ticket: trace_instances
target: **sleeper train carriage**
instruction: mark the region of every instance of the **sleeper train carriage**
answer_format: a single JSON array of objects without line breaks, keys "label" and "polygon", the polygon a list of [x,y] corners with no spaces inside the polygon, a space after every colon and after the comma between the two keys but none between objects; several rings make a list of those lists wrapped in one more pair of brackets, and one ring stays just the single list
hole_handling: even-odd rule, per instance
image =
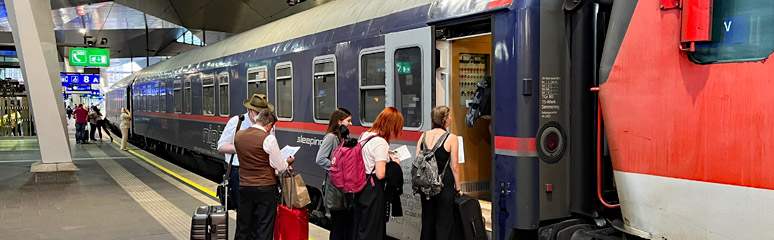
[{"label": "sleeper train carriage", "polygon": [[[353,136],[365,131],[385,105],[397,107],[405,117],[404,135],[392,142],[393,147],[407,145],[412,153],[422,132],[430,129],[430,109],[438,104],[451,106],[454,121],[449,131],[463,137],[464,159],[460,159],[460,175],[463,191],[491,203],[491,212],[485,212],[494,239],[573,239],[612,226],[632,236],[656,239],[723,239],[728,236],[759,240],[772,235],[770,227],[745,232],[743,226],[756,226],[772,220],[773,212],[752,206],[772,203],[771,145],[773,111],[762,106],[772,101],[772,84],[764,74],[774,70],[771,62],[762,61],[772,53],[772,32],[762,27],[773,23],[772,3],[764,1],[697,0],[669,1],[456,0],[373,1],[337,0],[153,65],[112,85],[107,95],[107,115],[119,120],[120,108],[127,107],[133,112],[132,133],[142,145],[187,153],[186,164],[217,173],[223,172],[223,156],[216,151],[217,141],[229,117],[246,112],[241,102],[253,93],[266,93],[278,113],[277,136],[281,145],[301,145],[294,168],[304,176],[306,183],[318,189],[325,172],[313,162],[331,111],[340,106],[353,112]],[[406,183],[403,198],[404,217],[389,220],[388,235],[402,239],[419,239],[421,205]],[[465,115],[478,83],[491,76],[492,115],[481,117],[473,128],[465,126]],[[599,128],[597,94],[589,90],[597,86],[606,133]],[[710,203],[698,196],[720,194],[723,201]],[[748,200],[732,199],[726,191],[755,196]],[[407,175],[411,160],[401,162]],[[735,162],[729,152],[745,158]],[[751,84],[731,85],[731,79]],[[687,147],[699,137],[700,146]]]}]

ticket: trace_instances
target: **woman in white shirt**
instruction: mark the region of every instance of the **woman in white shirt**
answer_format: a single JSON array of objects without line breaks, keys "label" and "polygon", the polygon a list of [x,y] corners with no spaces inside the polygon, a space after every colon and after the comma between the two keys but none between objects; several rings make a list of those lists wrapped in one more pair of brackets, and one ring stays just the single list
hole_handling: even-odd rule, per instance
[{"label": "woman in white shirt", "polygon": [[400,136],[404,123],[402,114],[395,107],[387,107],[378,116],[369,131],[362,133],[359,139],[359,144],[363,144],[363,160],[365,165],[366,183],[365,187],[359,192],[355,194],[352,212],[353,218],[353,233],[354,239],[363,240],[379,240],[383,239],[386,233],[386,222],[384,217],[386,208],[385,194],[384,189],[384,182],[386,166],[387,161],[394,161],[399,164],[400,160],[389,155],[390,148],[389,141]]},{"label": "woman in white shirt", "polygon": [[121,120],[120,127],[122,135],[121,151],[122,150],[126,151],[128,150],[127,145],[127,143],[129,135],[129,129],[131,125],[131,121],[132,117],[130,112],[126,109],[122,107]]}]

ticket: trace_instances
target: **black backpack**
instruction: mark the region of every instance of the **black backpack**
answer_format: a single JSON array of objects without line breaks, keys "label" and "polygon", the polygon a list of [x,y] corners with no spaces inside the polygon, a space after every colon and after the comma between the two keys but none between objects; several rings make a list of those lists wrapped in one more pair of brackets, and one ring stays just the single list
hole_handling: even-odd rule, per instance
[{"label": "black backpack", "polygon": [[484,80],[476,84],[477,85],[477,89],[470,105],[470,109],[468,111],[466,115],[465,121],[467,126],[471,127],[475,126],[477,120],[480,116],[487,115],[491,115],[491,88],[490,77],[486,77]]},{"label": "black backpack", "polygon": [[437,160],[435,157],[435,152],[445,141],[448,138],[449,132],[444,132],[432,149],[428,149],[425,143],[425,136],[422,137],[421,142],[421,149],[415,158],[412,164],[411,173],[412,188],[415,193],[423,193],[426,198],[436,195],[440,193],[444,185],[442,181],[445,171],[449,164],[450,159],[447,159],[446,167],[442,169],[438,169]]}]

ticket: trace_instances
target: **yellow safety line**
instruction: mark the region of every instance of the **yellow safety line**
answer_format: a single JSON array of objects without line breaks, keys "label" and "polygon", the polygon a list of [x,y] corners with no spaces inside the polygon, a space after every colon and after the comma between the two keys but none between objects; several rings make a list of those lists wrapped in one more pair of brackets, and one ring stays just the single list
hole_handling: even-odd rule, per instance
[{"label": "yellow safety line", "polygon": [[[134,155],[142,159],[152,165],[172,176],[205,193],[217,199],[216,193],[178,174],[170,170],[151,160],[141,154],[129,149],[128,151]],[[120,145],[117,141],[113,140],[112,142],[120,146]]]}]

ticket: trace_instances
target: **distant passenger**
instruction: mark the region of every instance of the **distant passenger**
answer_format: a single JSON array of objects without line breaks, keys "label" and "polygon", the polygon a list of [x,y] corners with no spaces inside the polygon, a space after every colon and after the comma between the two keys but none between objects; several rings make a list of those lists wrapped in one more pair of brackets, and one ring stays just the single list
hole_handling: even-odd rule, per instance
[{"label": "distant passenger", "polygon": [[68,119],[68,120],[71,119],[71,115],[73,114],[73,109],[69,106],[67,106],[66,111]]},{"label": "distant passenger", "polygon": [[99,108],[96,106],[94,106],[90,115],[91,120],[90,121],[90,125],[92,121],[95,124],[91,126],[91,137],[95,142],[94,136],[96,131],[99,135],[99,139],[101,142],[102,138],[102,131],[103,129],[112,142],[114,140],[113,139],[108,130],[106,126],[106,121],[104,117],[101,113]]},{"label": "distant passenger", "polygon": [[[98,111],[97,107],[92,105],[92,106],[89,113],[88,120],[90,127],[89,137],[91,141],[96,141],[95,136],[96,132],[98,131],[97,128],[97,123],[100,118],[101,118],[101,114],[99,114],[95,113]],[[101,137],[101,132],[100,134],[100,139]]]},{"label": "distant passenger", "polygon": [[[260,111],[265,110],[273,111],[273,106],[267,102],[265,94],[254,94],[251,98],[244,101],[243,104],[247,109],[247,111],[244,115],[245,119],[239,127],[240,131],[248,128],[255,123],[255,119]],[[220,153],[224,153],[226,162],[230,162],[231,155],[236,153],[234,145],[234,141],[236,126],[238,123],[238,116],[234,116],[227,123],[222,133],[218,142],[217,149]],[[232,191],[230,194],[236,201],[236,210],[239,206],[239,167],[240,163],[237,155],[235,154],[229,178],[229,184]]]},{"label": "distant passenger", "polygon": [[3,123],[7,125],[11,130],[11,135],[16,136],[21,136],[21,127],[20,129],[21,114],[19,113],[14,109],[10,109],[10,111],[8,114],[4,115],[2,119]]},{"label": "distant passenger", "polygon": [[384,179],[386,175],[386,163],[391,160],[399,164],[400,160],[390,155],[390,140],[397,138],[401,135],[404,123],[404,119],[401,113],[395,107],[387,107],[379,114],[370,130],[361,134],[360,138],[361,143],[366,139],[374,135],[378,136],[369,141],[363,147],[363,160],[365,165],[366,183],[365,187],[359,192],[355,194],[353,210],[352,238],[359,240],[379,240],[384,239],[386,232],[386,220],[385,216],[386,208],[386,203],[384,187]]},{"label": "distant passenger", "polygon": [[77,108],[74,111],[75,116],[76,120],[76,137],[77,143],[83,144],[87,143],[87,137],[85,132],[86,128],[86,124],[88,123],[88,114],[89,116],[88,110],[84,109],[84,108],[83,104],[79,104]]},{"label": "distant passenger", "polygon": [[127,145],[127,141],[128,141],[131,123],[132,116],[130,112],[125,108],[121,108],[121,120],[120,127],[122,135],[120,136],[122,137],[121,150],[126,151],[128,150]]},{"label": "distant passenger", "polygon": [[[454,218],[455,195],[460,196],[462,193],[460,189],[458,169],[458,139],[456,135],[449,133],[446,138],[442,138],[447,131],[452,122],[452,118],[449,107],[445,106],[438,106],[431,111],[432,129],[424,133],[417,143],[417,156],[419,153],[420,149],[430,148],[431,150],[440,140],[443,145],[434,152],[437,163],[439,175],[443,173],[442,183],[443,187],[440,193],[432,197],[421,196],[422,215],[421,234],[420,239],[424,240],[447,239],[455,239],[455,232],[450,229],[456,229]],[[421,140],[425,141],[423,146]]]},{"label": "distant passenger", "polygon": [[[247,239],[270,240],[274,239],[273,233],[277,210],[277,180],[275,172],[285,172],[294,161],[293,157],[282,159],[279,144],[275,136],[269,134],[277,120],[273,112],[267,109],[259,112],[255,124],[245,130],[236,133],[234,143],[237,153],[241,157],[240,182],[240,204],[237,210],[237,217],[236,240]],[[269,108],[273,107],[264,102]]]},{"label": "distant passenger", "polygon": [[[347,127],[351,127],[351,114],[347,109],[339,108],[332,113],[327,130],[316,156],[316,163],[328,171],[331,165],[331,157],[334,151],[340,144],[343,138],[347,138],[348,132]],[[325,194],[327,200],[329,193],[333,196],[340,196],[333,205],[340,207],[343,206],[347,209],[330,210],[332,206],[327,205],[325,206],[329,211],[331,215],[331,221],[332,227],[330,231],[329,239],[334,240],[348,240],[352,237],[349,236],[350,227],[352,224],[352,217],[346,200],[342,191],[334,187],[330,186],[330,182],[326,173],[326,179],[323,193]],[[339,191],[334,194],[333,191]]]}]

